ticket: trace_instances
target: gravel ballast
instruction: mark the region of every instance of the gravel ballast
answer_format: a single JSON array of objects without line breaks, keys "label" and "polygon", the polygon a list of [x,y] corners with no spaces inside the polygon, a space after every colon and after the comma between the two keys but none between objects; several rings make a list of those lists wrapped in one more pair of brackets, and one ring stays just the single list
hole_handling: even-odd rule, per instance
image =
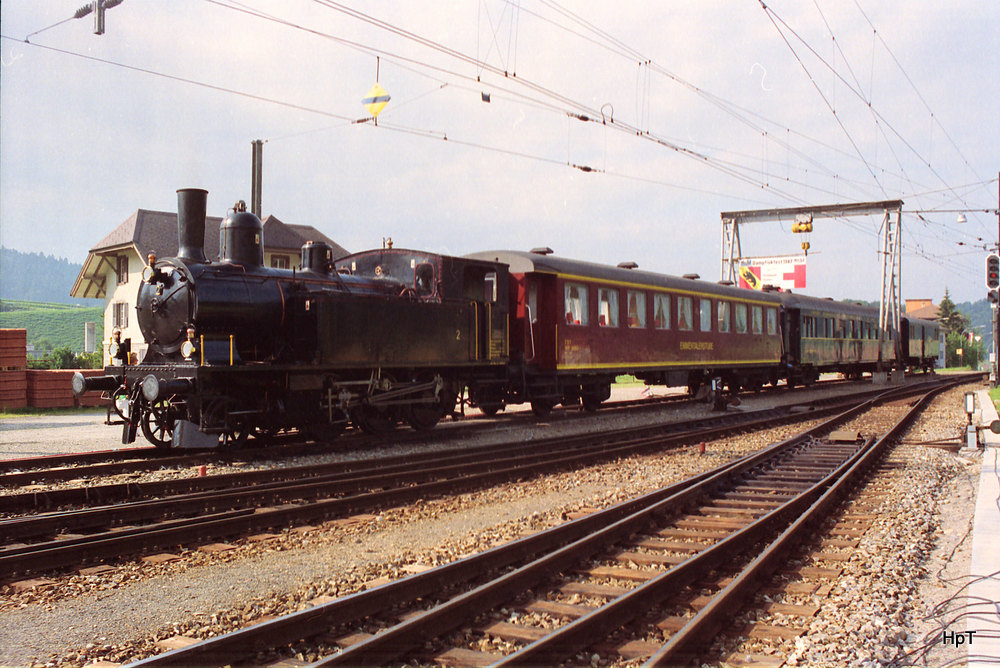
[{"label": "gravel ballast", "polygon": [[[564,520],[567,513],[582,508],[600,508],[673,482],[778,440],[801,427],[788,427],[709,444],[707,453],[699,457],[696,447],[621,461],[468,494],[386,510],[375,516],[361,516],[354,524],[334,523],[309,530],[287,530],[266,541],[233,540],[233,550],[215,555],[183,549],[181,561],[153,566],[136,561],[117,565],[104,575],[51,575],[52,585],[24,593],[0,588],[0,665],[19,665],[37,662],[82,664],[97,659],[120,661],[136,659],[157,652],[153,641],[176,634],[205,637],[233,630],[271,614],[281,614],[305,607],[318,597],[344,595],[384,578],[400,578],[416,566],[443,563]],[[955,464],[955,455],[913,446],[916,452],[898,456],[914,461],[921,484],[900,483],[917,512],[938,513],[937,506],[919,500],[971,465]],[[513,423],[501,432],[469,437],[476,443],[595,429],[599,419],[602,428],[652,419],[647,412],[639,416],[616,414],[568,419],[556,415],[545,422]],[[918,546],[913,560],[926,559],[935,546],[934,521],[925,518],[892,530],[920,533],[919,539],[908,533],[900,541]],[[822,653],[836,642],[826,626],[815,633],[826,633],[827,641],[798,648],[802,663],[835,660],[836,654]],[[944,405],[942,421],[962,419],[961,393],[950,392],[933,405]],[[784,393],[745,400],[745,408],[788,399]],[[903,623],[915,618],[917,593],[904,602]],[[674,411],[679,419],[708,412],[704,406]],[[796,392],[796,400],[805,401],[823,390]],[[878,591],[875,584],[859,580],[856,586]],[[916,630],[896,639],[904,643]],[[858,604],[844,599],[842,609]],[[954,430],[937,438],[957,436]]]}]

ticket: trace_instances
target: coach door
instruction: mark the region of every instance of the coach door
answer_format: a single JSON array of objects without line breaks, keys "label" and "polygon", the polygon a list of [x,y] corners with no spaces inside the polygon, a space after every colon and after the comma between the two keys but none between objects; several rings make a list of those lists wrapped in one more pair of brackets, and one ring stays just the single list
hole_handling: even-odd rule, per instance
[{"label": "coach door", "polygon": [[778,321],[782,323],[782,334],[783,362],[801,363],[802,356],[801,343],[801,314],[800,309],[794,308],[787,308],[782,310],[781,316]]},{"label": "coach door", "polygon": [[554,368],[556,362],[555,323],[552,315],[555,310],[555,298],[554,294],[555,277],[543,274],[526,274],[524,278],[524,295],[523,326],[521,334],[525,363],[536,368],[549,370]]}]

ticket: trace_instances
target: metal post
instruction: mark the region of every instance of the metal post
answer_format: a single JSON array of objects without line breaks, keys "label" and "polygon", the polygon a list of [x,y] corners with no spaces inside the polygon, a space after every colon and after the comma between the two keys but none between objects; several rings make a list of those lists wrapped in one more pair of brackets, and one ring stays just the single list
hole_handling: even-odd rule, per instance
[{"label": "metal post", "polygon": [[252,140],[252,177],[251,200],[251,212],[259,218],[262,216],[261,205],[262,177],[262,150],[263,140]]},{"label": "metal post", "polygon": [[103,5],[103,0],[95,0],[92,4],[92,8],[94,15],[94,26],[93,33],[96,35],[103,35],[105,32],[105,8]]},{"label": "metal post", "polygon": [[[991,368],[992,369],[990,381],[991,387],[995,388],[1000,380],[1000,345],[998,345],[998,335],[1000,335],[1000,327],[998,327],[998,303],[991,304],[993,317],[992,328],[992,338],[993,362]],[[998,236],[997,245],[998,253],[1000,253],[1000,173],[998,173],[998,207],[997,211],[998,223]]]}]

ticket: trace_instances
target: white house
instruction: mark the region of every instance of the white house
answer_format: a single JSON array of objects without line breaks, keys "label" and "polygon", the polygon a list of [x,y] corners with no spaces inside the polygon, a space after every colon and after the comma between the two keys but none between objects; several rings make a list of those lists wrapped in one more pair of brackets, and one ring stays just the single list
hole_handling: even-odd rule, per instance
[{"label": "white house", "polygon": [[[139,209],[92,248],[69,294],[77,298],[101,298],[105,300],[103,353],[105,365],[110,363],[108,351],[111,333],[117,327],[122,331],[122,340],[131,339],[135,359],[142,359],[147,348],[135,318],[136,297],[148,254],[153,253],[158,257],[175,256],[178,250],[177,213]],[[287,224],[272,216],[267,216],[263,222],[264,260],[267,266],[282,268],[298,267],[301,246],[310,241],[325,242],[333,248],[335,259],[348,255],[346,250],[312,226]],[[219,239],[218,228],[222,221],[220,217],[207,217],[204,253],[209,259],[217,259],[219,254]]]}]

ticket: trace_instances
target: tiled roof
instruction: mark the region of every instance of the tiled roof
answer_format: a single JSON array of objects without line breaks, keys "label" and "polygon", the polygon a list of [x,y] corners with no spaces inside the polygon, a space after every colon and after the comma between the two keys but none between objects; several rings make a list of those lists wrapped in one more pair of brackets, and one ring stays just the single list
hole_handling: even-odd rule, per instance
[{"label": "tiled roof", "polygon": [[[90,253],[98,253],[134,244],[141,258],[145,258],[148,253],[153,252],[160,257],[168,257],[176,255],[178,248],[177,213],[145,210],[139,209],[91,249]],[[218,229],[223,219],[217,217],[206,217],[205,252],[207,258],[218,258],[219,240]]]},{"label": "tiled roof", "polygon": [[[97,279],[100,269],[99,256],[134,247],[143,261],[151,251],[159,257],[174,257],[178,251],[177,213],[139,209],[91,248],[80,274],[71,292],[73,296],[104,297],[104,286]],[[309,241],[326,242],[334,249],[334,260],[349,255],[348,251],[312,226],[287,224],[272,216],[264,218],[264,246],[267,251],[283,251],[297,255],[302,245]],[[207,216],[204,249],[207,259],[217,259],[219,255],[219,228],[223,218]]]},{"label": "tiled roof", "polygon": [[909,317],[935,321],[939,318],[939,307],[932,304],[912,311],[908,311],[905,315]]},{"label": "tiled roof", "polygon": [[269,215],[264,220],[264,244],[269,251],[281,249],[298,250],[301,246],[310,241],[327,243],[332,247],[335,260],[350,254],[348,251],[313,226],[288,224],[281,221],[273,215]]}]

